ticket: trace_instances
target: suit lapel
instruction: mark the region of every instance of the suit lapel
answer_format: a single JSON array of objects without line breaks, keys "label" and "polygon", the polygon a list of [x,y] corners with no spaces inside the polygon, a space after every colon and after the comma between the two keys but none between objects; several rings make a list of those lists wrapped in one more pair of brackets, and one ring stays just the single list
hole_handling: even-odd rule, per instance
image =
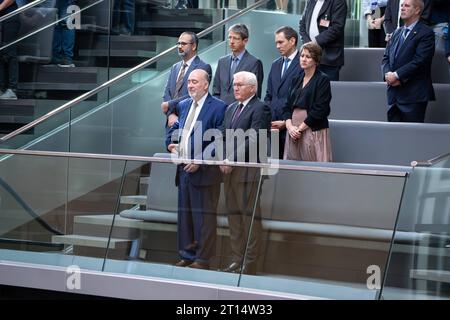
[{"label": "suit lapel", "polygon": [[[331,1],[329,0],[324,0],[324,2],[322,6],[320,11],[319,12],[318,17],[322,16],[328,9],[329,5],[330,7]],[[327,17],[328,20],[330,20],[330,17]]]}]

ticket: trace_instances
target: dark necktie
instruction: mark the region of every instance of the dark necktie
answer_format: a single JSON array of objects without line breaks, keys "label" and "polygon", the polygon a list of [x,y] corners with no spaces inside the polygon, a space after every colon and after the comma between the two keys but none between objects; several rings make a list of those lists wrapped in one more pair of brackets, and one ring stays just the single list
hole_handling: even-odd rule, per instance
[{"label": "dark necktie", "polygon": [[181,68],[180,72],[177,79],[175,90],[174,98],[176,98],[178,97],[183,83],[183,79],[185,74],[186,69],[188,65],[185,63],[184,63]]},{"label": "dark necktie", "polygon": [[401,49],[401,48],[405,41],[407,37],[410,30],[407,28],[403,28],[399,37],[398,44],[396,48],[396,52],[395,55],[396,57],[399,53]]},{"label": "dark necktie", "polygon": [[283,77],[286,72],[288,68],[288,66],[290,59],[288,58],[284,58],[283,68],[282,69],[281,78],[283,78]]},{"label": "dark necktie", "polygon": [[234,127],[237,122],[238,119],[242,110],[244,105],[241,103],[240,103],[237,108],[235,112],[234,116],[231,123],[231,127]]}]

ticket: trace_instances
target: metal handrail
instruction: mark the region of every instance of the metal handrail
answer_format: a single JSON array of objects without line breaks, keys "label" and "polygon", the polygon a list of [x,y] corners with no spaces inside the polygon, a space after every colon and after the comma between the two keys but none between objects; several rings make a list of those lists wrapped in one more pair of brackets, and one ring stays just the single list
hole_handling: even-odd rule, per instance
[{"label": "metal handrail", "polygon": [[48,0],[35,0],[35,1],[20,7],[17,9],[5,15],[0,17],[0,23],[10,18],[11,17],[15,16],[28,9],[47,1]]},{"label": "metal handrail", "polygon": [[[158,61],[173,51],[177,49],[177,45],[174,45],[156,56],[130,69],[84,94],[68,102],[33,121],[22,127],[0,138],[0,142],[4,142],[30,129],[52,117],[77,104],[80,102],[85,100],[103,90],[111,86],[132,74]],[[211,26],[199,33],[198,36],[201,37],[217,29],[230,21],[235,19],[260,6],[269,0],[260,0],[246,8],[227,18]]]},{"label": "metal handrail", "polygon": [[411,164],[412,167],[428,167],[432,166],[441,161],[445,159],[450,157],[450,153],[446,153],[426,161],[412,161]]},{"label": "metal handrail", "polygon": [[175,165],[191,163],[205,165],[224,165],[236,167],[246,167],[270,170],[282,169],[282,170],[305,171],[309,171],[331,173],[342,173],[362,175],[392,176],[399,177],[405,176],[406,172],[400,169],[397,171],[393,171],[369,169],[354,169],[344,168],[326,167],[310,165],[270,163],[241,162],[237,162],[210,160],[193,160],[189,159],[156,157],[123,155],[105,154],[83,153],[48,151],[27,150],[5,149],[0,149],[0,154],[8,154],[34,156],[59,157],[68,158],[87,159],[125,161],[131,161],[151,163],[171,163]]}]

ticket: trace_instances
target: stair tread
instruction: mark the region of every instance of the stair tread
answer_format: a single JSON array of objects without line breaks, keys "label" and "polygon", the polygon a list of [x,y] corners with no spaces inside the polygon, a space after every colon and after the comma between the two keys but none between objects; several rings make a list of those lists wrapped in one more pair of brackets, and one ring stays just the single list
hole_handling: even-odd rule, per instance
[{"label": "stair tread", "polygon": [[[58,235],[52,236],[52,243],[60,243],[85,246],[102,248],[106,248],[108,243],[108,237],[102,237],[82,235],[71,234],[67,235]],[[129,242],[132,241],[128,239],[112,238],[110,240],[110,244],[109,248],[114,249],[116,246],[116,244]]]},{"label": "stair tread", "polygon": [[450,283],[450,271],[444,270],[438,270],[418,269],[411,269],[410,272],[410,277],[415,279],[428,280],[432,281]]},{"label": "stair tread", "polygon": [[147,203],[147,196],[145,195],[131,195],[129,196],[121,196],[120,201],[123,204],[133,204],[146,205]]}]

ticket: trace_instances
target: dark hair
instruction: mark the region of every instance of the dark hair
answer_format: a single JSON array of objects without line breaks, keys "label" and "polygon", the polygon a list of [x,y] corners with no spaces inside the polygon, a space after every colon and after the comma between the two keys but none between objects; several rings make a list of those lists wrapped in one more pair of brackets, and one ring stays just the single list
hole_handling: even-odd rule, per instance
[{"label": "dark hair", "polygon": [[228,32],[232,32],[237,33],[241,36],[242,40],[248,39],[249,35],[249,31],[246,25],[244,24],[233,24],[228,30]]},{"label": "dark hair", "polygon": [[320,64],[322,54],[322,50],[320,46],[317,44],[313,42],[310,42],[303,44],[300,50],[300,52],[301,54],[303,50],[307,50],[310,54],[314,61],[318,64]]},{"label": "dark hair", "polygon": [[194,42],[196,46],[196,50],[198,50],[198,44],[199,40],[197,35],[196,34],[196,33],[190,31],[186,31],[181,34],[184,35],[182,34],[190,35],[192,40],[191,40],[193,44]]},{"label": "dark hair", "polygon": [[292,27],[286,26],[282,26],[275,31],[275,34],[283,33],[286,39],[289,40],[292,38],[295,38],[295,45],[297,45],[298,41],[298,34]]}]

